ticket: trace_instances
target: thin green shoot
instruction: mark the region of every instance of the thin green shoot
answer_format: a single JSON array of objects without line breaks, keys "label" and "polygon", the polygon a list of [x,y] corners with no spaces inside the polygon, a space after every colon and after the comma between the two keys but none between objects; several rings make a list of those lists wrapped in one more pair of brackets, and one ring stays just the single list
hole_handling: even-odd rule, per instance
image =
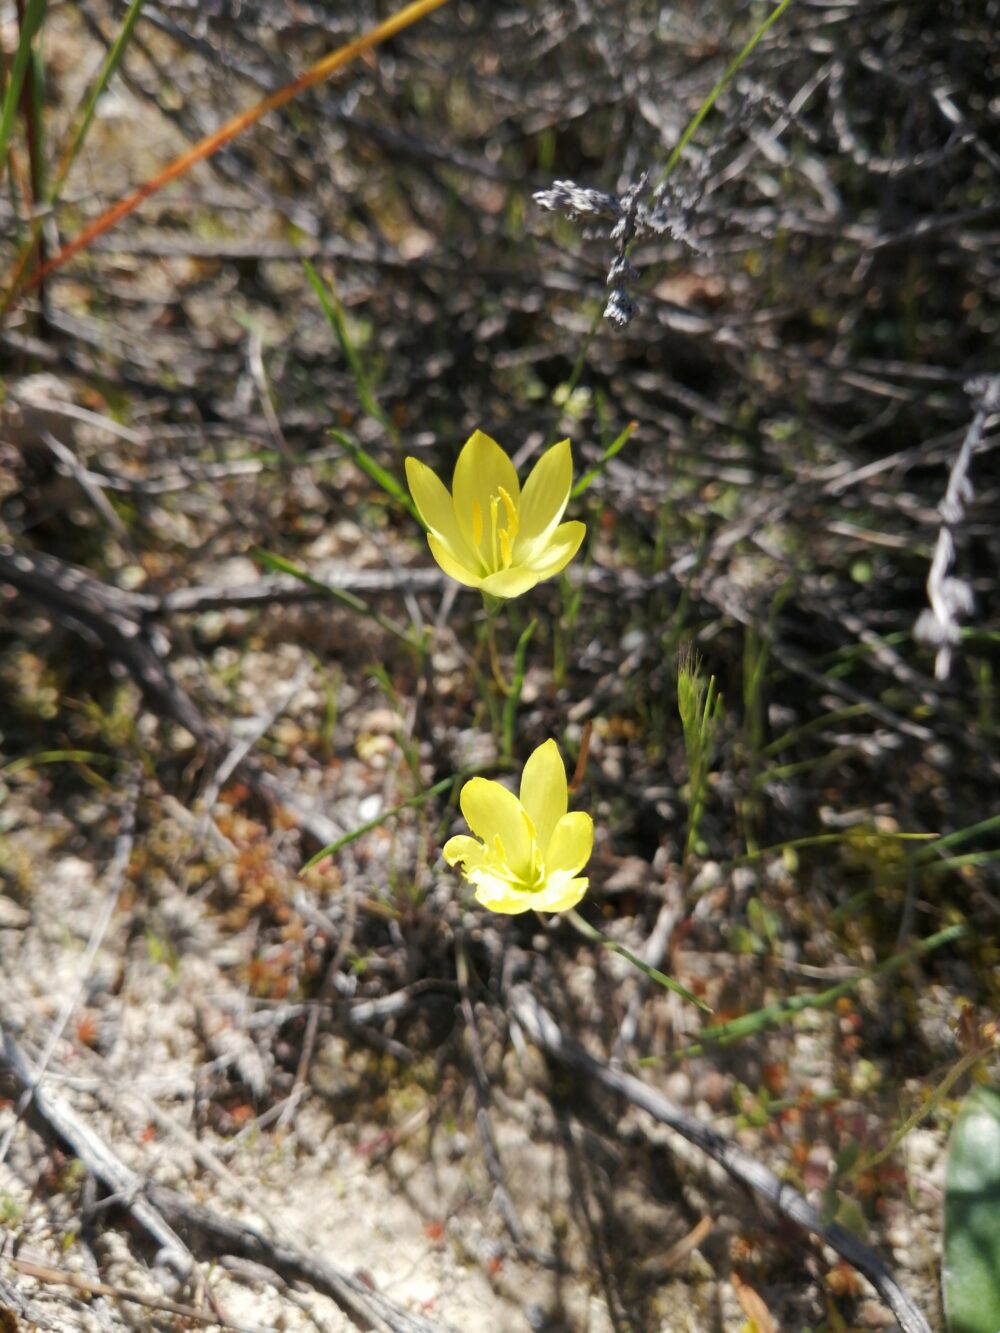
[{"label": "thin green shoot", "polygon": [[[601,324],[603,317],[603,307],[598,305],[587,333],[584,338],[573,367],[568,381],[557,387],[565,392],[567,400],[571,397],[577,386],[584,370],[590,346]],[[556,442],[559,427],[555,425],[549,435],[546,442],[547,447]]]},{"label": "thin green shoot", "polygon": [[939,837],[932,835],[925,835],[934,838],[933,842],[925,848],[921,849],[922,853],[929,857],[942,851],[950,849],[972,838],[1000,829],[1000,815],[994,815],[967,827]]},{"label": "thin green shoot", "polygon": [[708,786],[715,736],[723,715],[722,700],[716,692],[714,675],[706,680],[697,658],[685,650],[680,657],[677,684],[678,707],[682,723],[688,771],[688,825],[684,856],[685,865],[695,847]]},{"label": "thin green shoot", "polygon": [[360,598],[348,591],[331,586],[318,579],[285,558],[261,548],[254,548],[251,554],[270,570],[290,575],[308,586],[368,618],[412,648],[418,648],[419,644],[412,631],[372,608]]},{"label": "thin green shoot", "polygon": [[[940,861],[928,862],[922,866],[921,873],[925,875],[937,876],[967,868],[973,868],[991,864],[1000,859],[1000,849],[969,853],[944,859]],[[904,873],[900,870],[897,877],[902,878]]]},{"label": "thin green shoot", "polygon": [[646,962],[617,942],[610,939],[584,919],[574,908],[563,914],[581,935],[622,957],[652,981],[675,993],[704,1012],[712,1013],[709,1005],[689,991],[678,982]]},{"label": "thin green shoot", "polygon": [[323,751],[327,758],[332,757],[335,731],[339,714],[340,698],[343,682],[343,674],[337,666],[328,672],[318,657],[313,653],[313,658],[320,680],[324,696],[324,706],[323,717],[320,729],[320,741]]},{"label": "thin green shoot", "polygon": [[937,1109],[957,1082],[988,1054],[988,1049],[978,1048],[968,1052],[947,1072],[942,1080],[921,1102],[891,1136],[887,1144],[880,1150],[869,1155],[860,1154],[851,1167],[839,1175],[840,1181],[878,1167],[893,1154],[909,1133]]},{"label": "thin green shoot", "polygon": [[320,850],[302,866],[299,873],[304,873],[352,843],[405,811],[419,806],[436,796],[448,791],[466,775],[460,773],[439,782],[414,796],[407,799],[343,835]]},{"label": "thin green shoot", "polygon": [[[4,298],[0,303],[0,314],[6,312],[18,288],[26,266],[40,236],[45,216],[57,203],[71,168],[83,145],[94,118],[98,102],[124,55],[143,4],[145,0],[132,0],[119,31],[83,104],[73,133],[50,183],[36,182],[35,211],[28,234],[20,248]],[[36,142],[42,143],[43,109],[37,99],[33,108]],[[40,75],[32,83],[36,90],[41,89]]]},{"label": "thin green shoot", "polygon": [[[810,758],[779,765],[773,765],[755,774],[753,780],[752,791],[756,793],[767,784],[787,779],[835,764],[855,756],[856,750],[851,746],[841,746]],[[748,841],[748,850],[753,850],[750,846]]]},{"label": "thin green shoot", "polygon": [[75,129],[63,154],[47,194],[47,201],[50,206],[57,201],[70,170],[84,143],[94,117],[98,103],[123,58],[145,0],[132,0],[123,20],[122,25],[110,48],[82,107]]},{"label": "thin green shoot", "polygon": [[[392,710],[401,719],[405,710],[389,673],[384,664],[377,661],[368,668],[369,677],[376,681],[389,703]],[[419,788],[421,781],[419,748],[406,733],[403,727],[399,725],[394,732],[394,738],[402,754],[416,786]]]},{"label": "thin green shoot", "polygon": [[43,751],[33,755],[25,756],[10,761],[0,767],[0,772],[9,778],[23,771],[42,765],[65,763],[89,765],[117,765],[124,761],[102,753],[85,750],[67,749]]},{"label": "thin green shoot", "polygon": [[560,587],[562,598],[562,613],[553,624],[553,678],[557,688],[563,688],[567,678],[569,647],[573,642],[576,627],[582,607],[586,576],[593,562],[595,546],[593,542],[587,542],[580,565],[581,578],[576,583],[572,582],[565,570],[560,577]]},{"label": "thin green shoot", "polygon": [[329,434],[341,446],[358,468],[362,471],[395,501],[400,504],[421,527],[426,528],[409,494],[396,477],[374,459],[360,444],[353,440],[344,432],[337,429],[330,429]]},{"label": "thin green shoot", "polygon": [[867,714],[869,710],[868,704],[852,704],[828,712],[786,732],[761,748],[759,752],[760,758],[764,759],[772,757],[814,731]]},{"label": "thin green shoot", "polygon": [[7,84],[0,112],[0,172],[8,159],[8,148],[16,117],[24,83],[32,58],[34,40],[43,23],[46,7],[46,0],[28,0],[21,25],[18,44],[9,70]]},{"label": "thin green shoot", "polygon": [[668,158],[667,162],[656,183],[661,186],[671,173],[699,128],[723,92],[762,39],[790,5],[792,0],[781,0],[772,12],[760,25],[726,69],[688,124]]},{"label": "thin green shoot", "polygon": [[345,311],[333,284],[326,284],[308,259],[303,258],[302,262],[307,276],[352,373],[359,401],[367,415],[383,427],[393,445],[398,448],[400,441],[398,429],[378,401],[356,348],[351,338]]},{"label": "thin green shoot", "polygon": [[619,453],[634,433],[638,426],[638,422],[633,420],[628,423],[623,430],[616,438],[602,453],[594,467],[580,477],[571,490],[571,499],[578,499],[594,481],[603,473],[611,459]]},{"label": "thin green shoot", "polygon": [[46,198],[47,178],[44,113],[45,109],[45,67],[41,42],[33,43],[31,51],[31,62],[27,77],[30,100],[28,110],[29,123],[27,127],[32,181],[32,195],[34,210],[36,214]]},{"label": "thin green shoot", "polygon": [[703,1030],[700,1041],[674,1052],[671,1058],[678,1061],[703,1054],[711,1047],[732,1044],[784,1022],[803,1011],[826,1009],[867,981],[893,975],[910,962],[923,957],[940,948],[954,943],[966,936],[969,930],[963,923],[945,928],[860,974],[814,994],[796,995],[763,1007],[753,1012]]},{"label": "thin green shoot", "polygon": [[[726,872],[762,857],[778,855],[816,847],[834,845],[858,840],[858,825],[854,827],[821,834],[808,835],[781,843],[768,846],[732,859],[725,863]],[[919,841],[930,842],[938,837],[933,833],[881,832],[868,826],[863,836],[873,845],[888,841]]]}]

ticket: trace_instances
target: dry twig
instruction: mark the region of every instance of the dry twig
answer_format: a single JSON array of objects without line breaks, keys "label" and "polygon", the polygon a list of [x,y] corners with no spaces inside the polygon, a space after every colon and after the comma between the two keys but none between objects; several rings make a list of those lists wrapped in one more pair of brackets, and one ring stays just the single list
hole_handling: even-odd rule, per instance
[{"label": "dry twig", "polygon": [[692,1142],[726,1170],[731,1177],[775,1208],[781,1215],[817,1237],[868,1278],[893,1313],[904,1333],[931,1333],[929,1325],[876,1254],[838,1223],[824,1224],[815,1208],[797,1191],[727,1138],[689,1115],[637,1078],[605,1065],[565,1037],[552,1015],[543,1007],[530,987],[522,983],[511,989],[511,1015],[531,1040],[552,1059],[639,1107]]}]

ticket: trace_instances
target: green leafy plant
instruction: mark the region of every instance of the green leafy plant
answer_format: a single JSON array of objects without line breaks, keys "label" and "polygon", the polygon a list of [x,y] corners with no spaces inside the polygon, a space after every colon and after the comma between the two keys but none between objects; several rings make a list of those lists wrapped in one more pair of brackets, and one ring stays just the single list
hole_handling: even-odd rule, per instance
[{"label": "green leafy plant", "polygon": [[722,701],[716,690],[714,677],[706,678],[701,671],[700,661],[690,653],[683,652],[679,664],[677,687],[678,706],[682,722],[689,778],[688,785],[688,825],[684,856],[686,863],[695,846],[707,789],[716,731],[723,714]]},{"label": "green leafy plant", "polygon": [[967,1094],[952,1133],[949,1152],[944,1203],[944,1242],[943,1291],[948,1328],[953,1333],[996,1333],[1000,1326],[1000,1086],[981,1086]]}]

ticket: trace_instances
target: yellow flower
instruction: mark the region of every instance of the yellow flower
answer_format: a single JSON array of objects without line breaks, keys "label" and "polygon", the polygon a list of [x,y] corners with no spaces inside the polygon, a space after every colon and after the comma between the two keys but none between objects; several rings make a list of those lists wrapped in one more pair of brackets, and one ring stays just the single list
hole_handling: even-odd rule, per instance
[{"label": "yellow flower", "polygon": [[531,754],[522,773],[519,798],[499,783],[476,776],[464,785],[460,800],[462,811],[475,837],[457,835],[447,841],[442,852],[449,866],[461,861],[463,874],[475,887],[478,902],[496,913],[515,914],[527,911],[560,912],[574,908],[586,891],[590,880],[577,876],[590,857],[593,845],[593,820],[584,812],[567,813],[568,795],[565,770],[555,740],[548,740]]},{"label": "yellow flower", "polygon": [[420,515],[427,527],[431,553],[444,572],[465,586],[480,588],[483,593],[498,598],[515,598],[564,568],[576,553],[585,533],[585,525],[580,521],[561,522],[572,486],[572,457],[568,439],[549,448],[533,467],[522,492],[511,459],[495,441],[477,429],[464,445],[455,467],[451,495],[432,469],[412,456],[405,461],[408,485]]}]

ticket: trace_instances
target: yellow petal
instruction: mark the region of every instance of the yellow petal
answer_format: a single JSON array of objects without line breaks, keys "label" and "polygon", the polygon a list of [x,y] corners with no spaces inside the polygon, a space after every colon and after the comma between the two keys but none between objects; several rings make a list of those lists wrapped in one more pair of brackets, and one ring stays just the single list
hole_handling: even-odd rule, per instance
[{"label": "yellow petal", "polygon": [[413,457],[407,457],[405,464],[406,476],[410,491],[419,513],[426,526],[442,540],[460,557],[470,556],[456,521],[452,497],[436,474],[424,463]]},{"label": "yellow petal", "polygon": [[556,528],[568,503],[572,482],[572,460],[570,443],[568,439],[554,445],[544,453],[535,465],[526,481],[518,513],[521,537],[517,552],[517,560],[527,559],[527,552]]},{"label": "yellow petal", "polygon": [[544,859],[547,846],[557,824],[567,814],[568,800],[565,768],[556,742],[550,739],[534,751],[524,766],[520,787],[520,800],[535,826],[537,839]]},{"label": "yellow petal", "polygon": [[547,880],[555,874],[566,873],[574,876],[589,860],[593,847],[594,827],[592,817],[584,812],[572,812],[563,815],[556,824],[547,845],[542,845]]},{"label": "yellow petal", "polygon": [[494,912],[504,914],[521,914],[531,909],[534,905],[535,894],[513,888],[507,881],[486,871],[477,871],[470,877],[476,885],[476,899],[481,905]]},{"label": "yellow petal", "polygon": [[460,799],[461,809],[473,833],[490,848],[498,837],[507,863],[515,876],[526,881],[531,879],[532,846],[534,839],[534,830],[524,809],[517,797],[500,783],[476,776],[464,785]]},{"label": "yellow petal", "polygon": [[521,595],[533,587],[539,580],[539,575],[533,570],[520,565],[485,576],[479,585],[484,593],[500,598],[511,598]]},{"label": "yellow petal", "polygon": [[[491,438],[477,429],[464,445],[455,468],[453,482],[454,511],[462,536],[470,548],[482,555],[489,569],[496,569],[492,556],[493,536],[488,517],[491,512],[491,501],[499,498],[501,488],[507,491],[516,507],[520,501],[520,488],[513,465],[505,451]],[[480,543],[476,544],[472,521],[476,502],[486,530]]]},{"label": "yellow petal", "polygon": [[442,854],[448,866],[454,866],[457,862],[462,862],[464,874],[468,875],[469,871],[482,864],[487,855],[487,850],[483,843],[474,838],[464,835],[455,835],[446,842],[442,850]]},{"label": "yellow petal", "polygon": [[540,581],[562,571],[577,552],[586,533],[586,525],[579,521],[569,521],[558,526],[547,546],[537,551],[531,561],[531,566]]},{"label": "yellow petal", "polygon": [[434,533],[428,533],[427,539],[432,555],[443,571],[462,585],[470,587],[479,587],[481,582],[480,574],[468,567],[463,560],[456,556],[453,550]]},{"label": "yellow petal", "polygon": [[559,873],[548,878],[544,887],[533,895],[531,906],[538,912],[562,912],[575,908],[586,892],[590,881],[586,878],[575,878],[567,874]]}]

